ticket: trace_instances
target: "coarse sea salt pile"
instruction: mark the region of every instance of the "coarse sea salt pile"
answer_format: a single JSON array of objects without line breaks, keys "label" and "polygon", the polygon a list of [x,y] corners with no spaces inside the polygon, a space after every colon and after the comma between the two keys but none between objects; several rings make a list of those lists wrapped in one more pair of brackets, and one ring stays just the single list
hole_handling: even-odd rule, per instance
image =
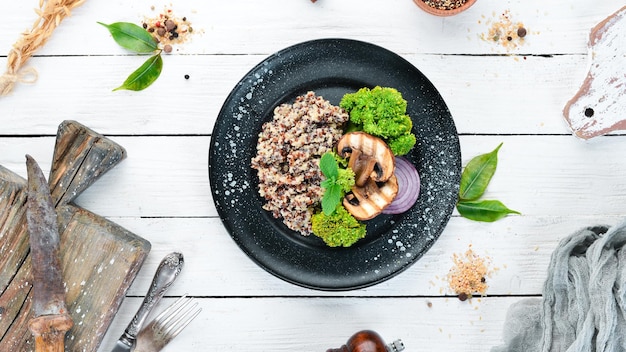
[{"label": "coarse sea salt pile", "polygon": [[486,280],[492,273],[491,265],[491,261],[489,257],[484,258],[476,254],[471,247],[462,254],[455,253],[452,258],[454,265],[450,270],[447,276],[447,280],[450,288],[458,295],[459,299],[463,301],[477,294],[483,296],[485,295],[488,287]]}]

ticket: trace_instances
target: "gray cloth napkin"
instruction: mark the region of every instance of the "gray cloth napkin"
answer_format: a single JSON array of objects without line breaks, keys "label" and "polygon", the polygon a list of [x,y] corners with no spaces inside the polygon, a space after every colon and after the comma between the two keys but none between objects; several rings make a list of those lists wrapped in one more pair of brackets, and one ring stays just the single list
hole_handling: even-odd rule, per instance
[{"label": "gray cloth napkin", "polygon": [[626,222],[613,227],[599,226],[585,228],[563,239],[553,253],[548,270],[548,276],[544,285],[542,298],[525,299],[510,305],[504,324],[504,345],[492,348],[490,352],[546,352],[550,351],[585,352],[611,352],[626,351]]}]

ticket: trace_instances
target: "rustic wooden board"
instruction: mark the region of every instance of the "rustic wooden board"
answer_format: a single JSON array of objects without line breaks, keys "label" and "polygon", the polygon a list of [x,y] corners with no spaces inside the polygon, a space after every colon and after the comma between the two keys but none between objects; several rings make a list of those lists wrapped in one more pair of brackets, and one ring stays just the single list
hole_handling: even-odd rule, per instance
[{"label": "rustic wooden board", "polygon": [[[96,351],[101,342],[127,291],[151,248],[148,241],[101,217],[70,203],[77,196],[102,175],[126,156],[124,149],[101,135],[73,121],[65,121],[59,127],[49,181],[59,220],[60,251],[68,309],[74,321],[74,326],[66,335],[66,351]],[[26,180],[0,165],[0,281],[0,351],[31,351],[34,347],[32,337],[27,325],[32,316],[31,306],[32,286],[31,266],[28,243],[28,233],[25,218]]]}]

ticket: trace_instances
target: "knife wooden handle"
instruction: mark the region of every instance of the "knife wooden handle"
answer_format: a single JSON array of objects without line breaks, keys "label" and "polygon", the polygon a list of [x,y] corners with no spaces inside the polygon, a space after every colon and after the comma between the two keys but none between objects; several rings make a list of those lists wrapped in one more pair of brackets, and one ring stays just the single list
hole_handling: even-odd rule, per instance
[{"label": "knife wooden handle", "polygon": [[45,315],[32,319],[29,323],[29,328],[35,338],[35,352],[64,352],[65,333],[73,326],[73,321],[70,315],[66,314],[59,315]]}]

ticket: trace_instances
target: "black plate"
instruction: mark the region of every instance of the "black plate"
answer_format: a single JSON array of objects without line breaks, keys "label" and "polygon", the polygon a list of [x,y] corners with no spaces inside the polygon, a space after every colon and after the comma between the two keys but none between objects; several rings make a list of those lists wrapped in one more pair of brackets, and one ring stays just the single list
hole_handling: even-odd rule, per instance
[{"label": "black plate", "polygon": [[[445,102],[432,84],[419,70],[399,56],[383,48],[363,42],[343,39],[324,39],[305,42],[289,47],[270,56],[255,67],[238,83],[226,100],[220,112],[212,135],[209,153],[209,176],[213,196],[219,215],[233,239],[252,260],[269,272],[291,283],[310,288],[324,290],[346,290],[366,287],[383,281],[406,269],[423,255],[439,237],[450,217],[457,200],[461,169],[460,147],[455,125]],[[311,90],[337,105],[345,93],[376,85],[393,87],[399,90],[408,103],[408,113],[413,120],[418,143],[407,157],[415,164],[421,177],[421,192],[417,203],[406,213],[394,216],[380,216],[368,223],[368,236],[349,248],[329,248],[316,236],[305,237],[290,230],[261,207],[264,201],[258,194],[258,177],[249,164],[256,151],[257,137],[264,122],[271,120],[274,108],[281,103],[292,103],[295,97]]]}]

